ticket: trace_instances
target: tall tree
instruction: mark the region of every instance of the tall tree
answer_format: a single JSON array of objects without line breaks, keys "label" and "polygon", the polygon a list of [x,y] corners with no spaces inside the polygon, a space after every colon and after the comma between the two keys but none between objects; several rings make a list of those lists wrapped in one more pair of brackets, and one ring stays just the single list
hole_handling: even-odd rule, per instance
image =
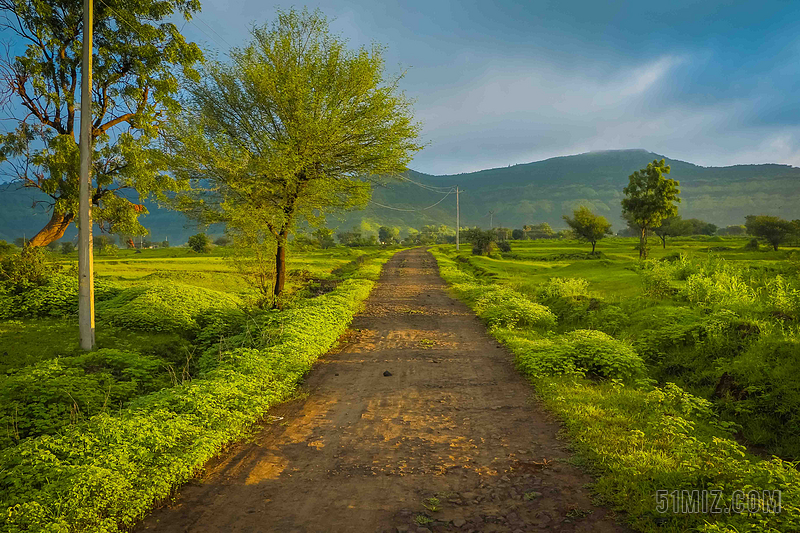
[{"label": "tall tree", "polygon": [[[143,197],[176,189],[179,185],[164,172],[163,162],[153,144],[159,130],[162,113],[177,110],[177,75],[197,76],[193,66],[202,56],[200,49],[183,38],[175,24],[164,20],[178,13],[188,20],[201,7],[198,0],[105,0],[95,5],[92,120],[93,166],[93,219],[104,229],[144,234],[137,217],[147,211],[141,203]],[[0,26],[17,37],[24,52],[20,55],[0,60],[0,83],[5,111],[15,117],[15,128],[0,136],[0,160],[5,174],[22,186],[37,189],[49,197],[48,208],[52,211],[51,220],[27,244],[33,247],[44,246],[60,238],[76,217],[78,208],[79,149],[76,131],[80,101],[77,97],[81,69],[83,6],[82,0],[0,0]]]},{"label": "tall tree", "polygon": [[279,296],[284,289],[287,242],[297,223],[302,220],[317,226],[328,212],[365,206],[370,194],[370,180],[402,173],[414,152],[422,148],[416,141],[420,126],[413,122],[411,103],[397,87],[402,76],[387,78],[384,73],[383,48],[377,45],[350,51],[342,39],[330,33],[326,18],[318,11],[279,11],[275,22],[253,29],[250,44],[230,52],[230,63],[209,63],[202,82],[190,86],[191,111],[175,120],[176,127],[170,141],[177,174],[203,182],[203,190],[185,199],[184,207],[206,221],[222,221],[234,225],[237,218],[246,222],[257,217],[240,216],[255,212],[276,242],[274,296]]},{"label": "tall tree", "polygon": [[748,234],[765,239],[771,245],[776,252],[780,244],[784,242],[787,238],[795,232],[795,227],[793,223],[775,216],[757,215],[751,215],[746,217],[745,225]]},{"label": "tall tree", "polygon": [[639,257],[644,260],[647,256],[647,237],[650,230],[660,226],[663,220],[671,216],[677,215],[677,207],[674,202],[680,202],[679,196],[678,181],[664,177],[664,174],[669,174],[671,168],[662,161],[654,161],[648,164],[646,168],[636,171],[629,176],[629,185],[623,189],[626,196],[621,202],[623,215],[630,223],[638,227],[640,240],[639,249]]},{"label": "tall tree", "polygon": [[576,234],[579,239],[589,242],[592,246],[592,254],[595,254],[596,243],[606,235],[611,233],[611,224],[605,217],[595,214],[585,206],[581,206],[573,212],[573,219],[564,214],[563,218]]}]

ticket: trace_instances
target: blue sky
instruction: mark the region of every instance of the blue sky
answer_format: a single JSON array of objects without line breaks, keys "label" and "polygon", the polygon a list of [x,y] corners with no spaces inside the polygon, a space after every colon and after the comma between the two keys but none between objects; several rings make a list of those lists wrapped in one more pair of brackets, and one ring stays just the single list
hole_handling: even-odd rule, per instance
[{"label": "blue sky", "polygon": [[[401,87],[416,100],[416,116],[423,124],[423,139],[428,145],[410,165],[416,170],[435,174],[464,172],[601,149],[641,148],[706,166],[770,162],[800,165],[800,2],[793,0],[729,1],[608,1],[586,0],[471,2],[416,0],[394,3],[377,0],[324,0],[306,4],[311,8],[319,7],[332,21],[332,29],[349,40],[353,47],[377,42],[387,46],[387,68],[393,73],[408,70]],[[182,29],[188,37],[214,50],[243,45],[252,22],[265,23],[274,17],[276,7],[292,7],[263,0],[203,0],[203,11]]]}]

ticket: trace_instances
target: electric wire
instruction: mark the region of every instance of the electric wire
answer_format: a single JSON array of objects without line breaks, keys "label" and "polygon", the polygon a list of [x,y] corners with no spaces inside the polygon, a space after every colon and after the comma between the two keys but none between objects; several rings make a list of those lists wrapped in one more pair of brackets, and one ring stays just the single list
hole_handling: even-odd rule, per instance
[{"label": "electric wire", "polygon": [[370,199],[369,202],[380,207],[398,211],[409,212],[415,212],[424,211],[432,208],[438,205],[444,201],[453,191],[448,191],[446,195],[437,202],[436,203],[426,207],[418,209],[410,209],[394,207],[381,204]]},{"label": "electric wire", "polygon": [[[142,39],[146,40],[138,30],[131,25],[132,24],[123,18],[120,13],[109,5],[103,0],[99,0],[104,6],[117,16],[117,20],[122,22]],[[187,21],[222,48],[225,46],[212,36],[206,32],[191,20]],[[219,34],[204,22],[198,18],[198,20],[219,36]],[[228,47],[232,47],[231,46],[228,42]],[[224,40],[221,36],[220,39]]]}]

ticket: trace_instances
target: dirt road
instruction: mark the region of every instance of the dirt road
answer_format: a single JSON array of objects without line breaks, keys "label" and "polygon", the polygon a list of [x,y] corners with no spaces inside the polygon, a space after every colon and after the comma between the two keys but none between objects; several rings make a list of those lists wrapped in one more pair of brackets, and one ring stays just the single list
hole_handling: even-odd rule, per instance
[{"label": "dirt road", "polygon": [[274,409],[270,421],[250,440],[235,446],[210,465],[205,476],[184,487],[175,502],[152,513],[136,531],[191,532],[429,532],[454,531],[509,532],[527,531],[594,532],[628,531],[614,522],[604,509],[592,505],[587,488],[590,478],[566,462],[565,443],[555,438],[559,428],[531,398],[532,387],[513,369],[510,355],[488,336],[482,324],[465,305],[448,297],[432,256],[420,249],[398,253],[385,267],[381,280],[352,326],[355,333],[338,350],[322,359],[306,380],[307,396]]}]

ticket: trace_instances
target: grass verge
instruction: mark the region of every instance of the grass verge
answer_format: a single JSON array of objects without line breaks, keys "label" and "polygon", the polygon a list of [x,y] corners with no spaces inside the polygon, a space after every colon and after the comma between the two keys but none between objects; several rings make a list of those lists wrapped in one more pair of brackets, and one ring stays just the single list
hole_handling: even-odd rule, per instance
[{"label": "grass verge", "polygon": [[364,278],[355,272],[334,290],[316,298],[305,299],[281,313],[266,313],[253,319],[264,329],[278,322],[280,334],[266,342],[254,341],[217,353],[213,364],[209,364],[200,378],[139,397],[115,413],[99,413],[83,424],[69,426],[59,433],[27,439],[0,452],[0,492],[5,513],[2,531],[71,531],[114,532],[130,527],[150,509],[154,502],[169,496],[176,487],[190,478],[227,444],[243,436],[273,405],[288,398],[316,359],[333,346],[372,289],[377,271],[393,252],[381,252],[363,262]]},{"label": "grass verge", "polygon": [[[800,474],[794,464],[775,457],[765,460],[754,456],[732,438],[728,424],[719,420],[708,401],[690,394],[673,384],[655,387],[652,380],[642,377],[641,358],[626,345],[614,346],[610,339],[592,334],[576,344],[575,332],[559,333],[551,322],[527,325],[522,318],[499,323],[493,318],[498,315],[515,317],[518,310],[528,314],[528,306],[518,301],[525,296],[498,285],[489,277],[479,280],[447,253],[433,249],[442,276],[452,287],[453,292],[489,323],[491,333],[514,353],[518,368],[529,377],[545,405],[562,420],[577,457],[598,479],[593,488],[599,500],[616,510],[624,512],[630,525],[644,532],[676,532],[695,531],[723,533],[800,531]],[[737,492],[756,495],[749,513],[724,512],[717,514],[693,506],[694,490],[720,495],[719,508],[734,507]],[[780,512],[767,512],[766,506],[774,491],[780,491]],[[666,491],[666,512],[659,511],[658,491]],[[493,292],[492,305],[486,306],[486,292]],[[541,317],[545,313],[537,307],[536,314]]]}]

